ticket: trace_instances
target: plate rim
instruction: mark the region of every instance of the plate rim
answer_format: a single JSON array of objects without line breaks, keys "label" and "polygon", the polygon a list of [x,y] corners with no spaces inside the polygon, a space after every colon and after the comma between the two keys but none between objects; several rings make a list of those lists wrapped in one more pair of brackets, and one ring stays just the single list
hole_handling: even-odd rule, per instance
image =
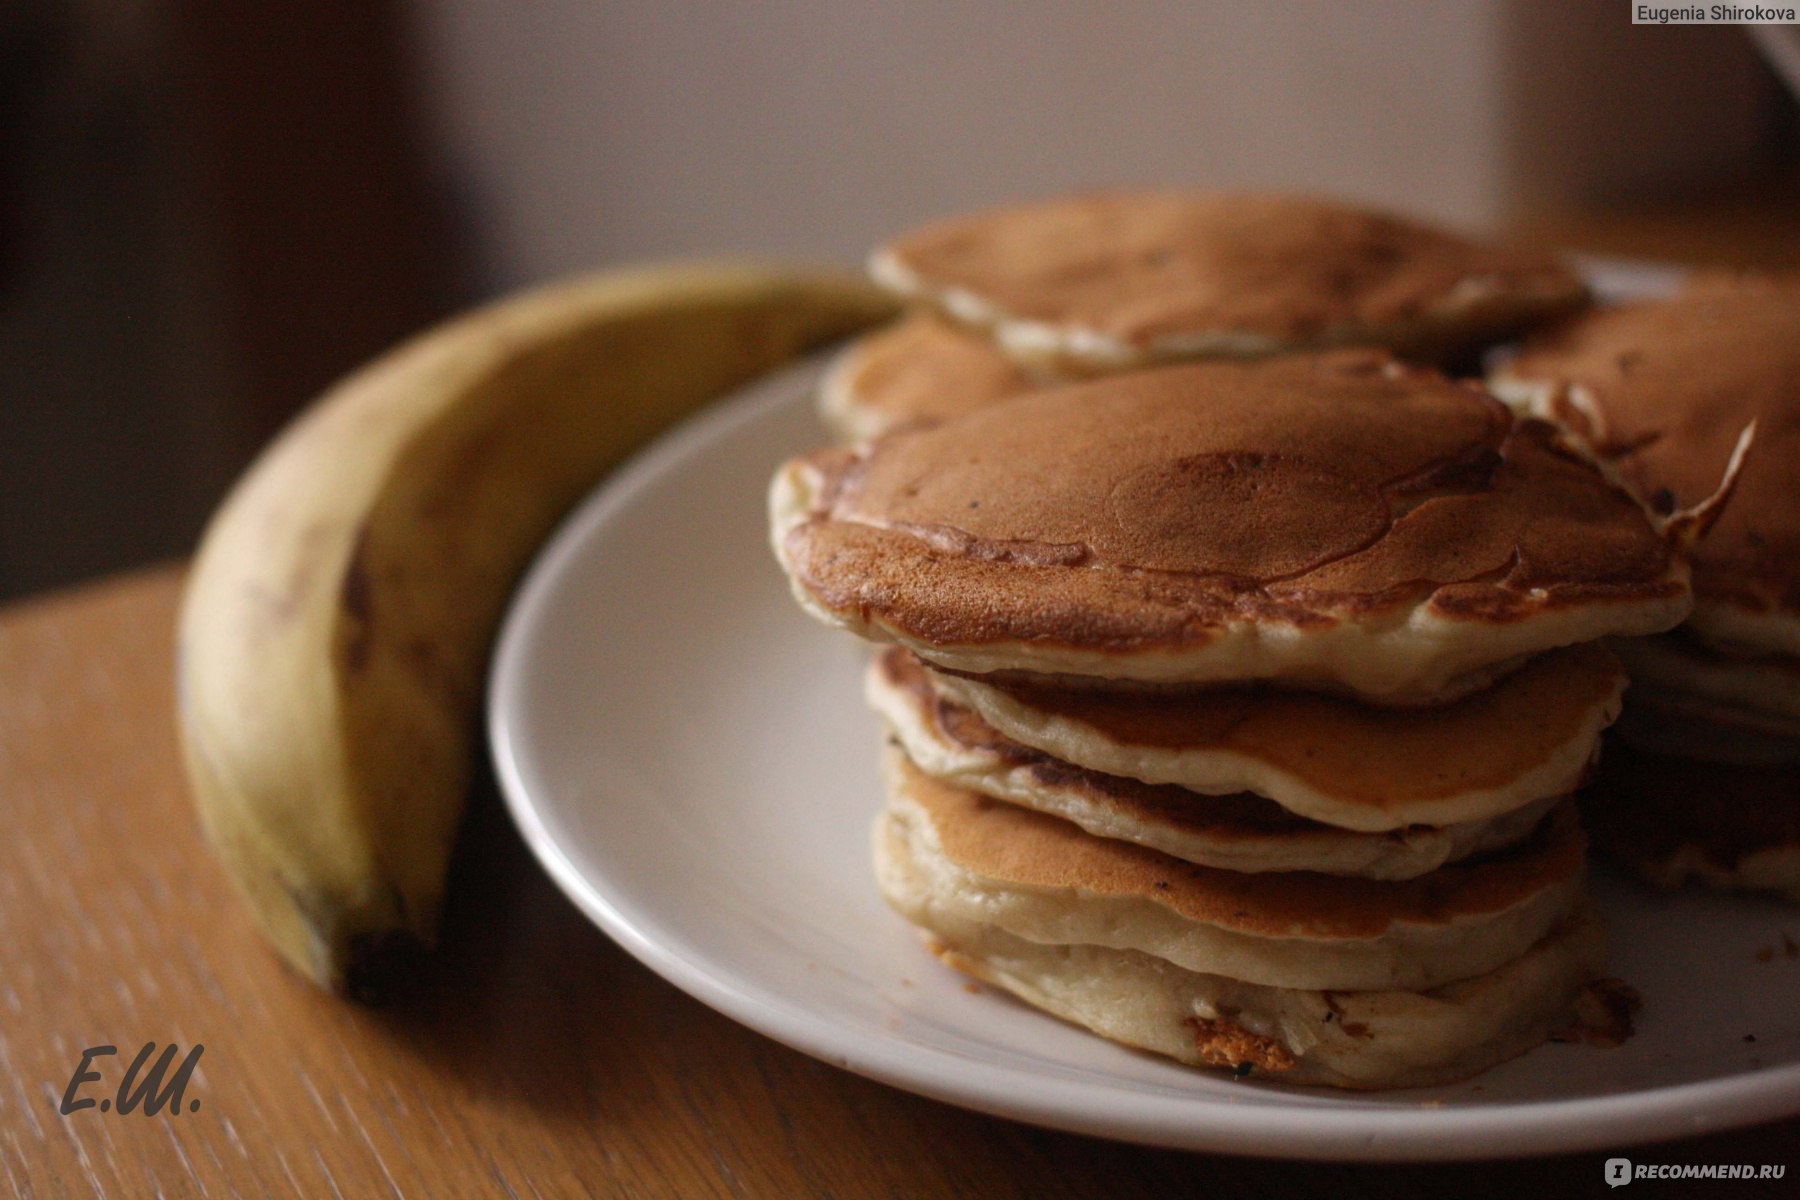
[{"label": "plate rim", "polygon": [[1542,1156],[1629,1146],[1762,1123],[1800,1112],[1800,1061],[1711,1078],[1598,1096],[1485,1104],[1478,1107],[1348,1108],[1307,1105],[1285,1111],[1279,1104],[1238,1105],[1212,1097],[1120,1093],[1118,1106],[1094,1109],[1091,1083],[1051,1078],[1003,1063],[972,1064],[936,1048],[836,1030],[796,999],[713,964],[704,951],[629,910],[632,905],[583,873],[557,840],[529,788],[514,729],[522,710],[526,651],[561,580],[591,541],[644,490],[680,468],[689,458],[789,405],[806,402],[779,382],[819,372],[833,353],[828,350],[764,378],[683,420],[631,458],[577,503],[530,565],[503,618],[488,676],[485,726],[504,803],[532,853],[564,894],[607,935],[660,977],[724,1015],[801,1053],[906,1091],[974,1110],[1065,1131],[1175,1149],[1294,1159],[1385,1162],[1417,1162]]}]

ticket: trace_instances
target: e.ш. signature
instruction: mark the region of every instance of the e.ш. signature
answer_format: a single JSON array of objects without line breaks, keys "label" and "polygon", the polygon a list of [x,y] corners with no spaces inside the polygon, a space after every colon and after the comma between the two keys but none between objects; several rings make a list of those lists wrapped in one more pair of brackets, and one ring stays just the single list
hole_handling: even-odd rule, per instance
[{"label": "e.\u0448. signature", "polygon": [[[126,1114],[141,1110],[144,1116],[155,1116],[167,1106],[172,1116],[180,1113],[187,1086],[204,1050],[203,1044],[195,1044],[176,1066],[177,1045],[170,1042],[150,1064],[158,1044],[150,1041],[140,1049],[126,1070],[113,1097],[97,1099],[78,1097],[84,1084],[104,1079],[99,1071],[90,1069],[95,1059],[117,1055],[117,1046],[101,1045],[86,1048],[62,1095],[59,1111],[64,1117],[89,1108]],[[197,1098],[188,1101],[187,1112],[198,1111],[201,1102]]]}]

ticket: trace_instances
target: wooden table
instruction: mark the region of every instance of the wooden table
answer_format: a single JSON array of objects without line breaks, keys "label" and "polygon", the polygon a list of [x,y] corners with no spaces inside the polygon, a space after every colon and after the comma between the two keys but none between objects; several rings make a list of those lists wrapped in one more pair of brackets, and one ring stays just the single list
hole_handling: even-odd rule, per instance
[{"label": "wooden table", "polygon": [[[1584,1194],[1599,1187],[1603,1153],[1504,1164],[1389,1168],[1289,1163],[1150,1150],[1043,1131],[914,1097],[804,1057],[718,1016],[641,967],[585,920],[536,868],[490,792],[475,805],[453,874],[441,956],[424,991],[399,1007],[373,1011],[327,997],[292,975],[263,946],[202,842],[186,798],[172,729],[171,634],[181,575],[172,567],[0,610],[0,799],[9,833],[0,844],[0,1192],[39,1197],[190,1195],[613,1197],[1167,1197]],[[180,1113],[58,1112],[63,1093],[86,1047],[117,1045],[82,1096],[112,1096],[126,1061],[146,1042],[206,1047]],[[1642,1161],[1787,1163],[1800,1172],[1800,1120],[1657,1147]],[[1732,1196],[1758,1195],[1759,1184],[1734,1183]]]}]

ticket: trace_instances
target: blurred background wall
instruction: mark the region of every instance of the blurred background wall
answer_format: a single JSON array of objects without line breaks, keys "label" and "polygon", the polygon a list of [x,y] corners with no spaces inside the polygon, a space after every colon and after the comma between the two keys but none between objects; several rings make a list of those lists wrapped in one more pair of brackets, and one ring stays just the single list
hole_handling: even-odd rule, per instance
[{"label": "blurred background wall", "polygon": [[792,0],[753,5],[546,0],[513,8],[485,0],[435,0],[415,8],[436,97],[434,135],[464,182],[488,240],[493,276],[510,284],[584,260],[729,249],[856,258],[875,240],[930,215],[1069,188],[1124,182],[1240,183],[1328,190],[1470,225],[1491,226],[1527,208],[1591,201],[1750,169],[1764,137],[1768,78],[1741,30],[1632,28],[1621,0],[1412,0],[979,4],[948,0],[895,4]]},{"label": "blurred background wall", "polygon": [[1271,0],[1261,3],[1150,0],[1122,3],[771,0],[758,4],[573,0],[260,0],[0,0],[0,595],[15,595],[188,549],[228,479],[297,406],[351,366],[434,317],[497,290],[614,261],[665,254],[780,254],[854,263],[875,239],[943,212],[1075,187],[1139,183],[1251,184],[1333,191],[1479,229],[1544,234],[1563,215],[1615,204],[1637,216],[1688,197],[1749,186],[1796,197],[1796,107],[1739,28],[1631,27],[1624,0]]}]

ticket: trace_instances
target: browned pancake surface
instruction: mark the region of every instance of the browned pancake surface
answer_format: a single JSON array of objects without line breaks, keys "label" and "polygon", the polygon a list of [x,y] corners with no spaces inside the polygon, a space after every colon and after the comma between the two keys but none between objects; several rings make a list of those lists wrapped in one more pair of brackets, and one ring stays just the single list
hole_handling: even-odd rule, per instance
[{"label": "browned pancake surface", "polygon": [[1377,881],[1304,872],[1249,874],[1198,866],[1128,842],[1094,837],[1069,822],[964,790],[926,776],[901,757],[896,765],[901,793],[925,811],[946,857],[964,869],[984,878],[1035,889],[1074,889],[1089,895],[1152,900],[1191,920],[1253,935],[1328,939],[1376,937],[1398,923],[1436,924],[1507,909],[1580,872],[1586,847],[1572,804],[1559,805],[1532,836],[1497,855],[1450,864],[1410,881]]},{"label": "browned pancake surface", "polygon": [[1574,273],[1547,256],[1485,246],[1417,223],[1328,201],[1277,195],[1144,192],[1099,194],[1003,209],[945,221],[892,242],[886,252],[932,287],[965,289],[1013,317],[1097,331],[1139,349],[1164,338],[1231,331],[1296,342],[1406,321],[1445,301],[1465,280],[1480,280],[1497,295],[1540,297],[1539,307],[1552,312],[1580,303],[1586,291]]},{"label": "browned pancake surface", "polygon": [[1615,456],[1628,479],[1672,508],[1690,506],[1713,493],[1743,426],[1757,420],[1756,443],[1730,504],[1693,556],[1695,595],[1761,611],[1776,607],[1800,613],[1800,279],[1739,279],[1703,278],[1674,298],[1590,312],[1536,338],[1504,372],[1517,377],[1578,386],[1594,398],[1599,424],[1575,405],[1560,404],[1557,414]]},{"label": "browned pancake surface", "polygon": [[1492,686],[1440,707],[1379,707],[1343,697],[1268,688],[1226,688],[1170,694],[1102,692],[988,680],[991,685],[1039,712],[1088,724],[1114,743],[1162,749],[1232,751],[1273,765],[1336,799],[1380,810],[1506,786],[1557,755],[1590,724],[1595,709],[1610,702],[1622,681],[1623,669],[1611,653],[1596,644],[1585,644],[1543,654]]},{"label": "browned pancake surface", "polygon": [[970,709],[933,688],[923,666],[913,654],[897,647],[888,647],[878,658],[879,669],[889,683],[910,693],[937,733],[949,742],[965,748],[996,755],[1014,767],[1023,767],[1043,785],[1074,787],[1103,798],[1110,806],[1146,823],[1216,838],[1263,838],[1319,831],[1341,833],[1332,827],[1297,816],[1269,799],[1246,792],[1206,796],[1176,785],[1155,785],[1075,766],[1005,737]]},{"label": "browned pancake surface", "polygon": [[986,339],[926,314],[910,316],[891,327],[866,336],[849,352],[840,384],[845,390],[844,401],[887,429],[935,423],[972,412],[996,401],[1040,386],[1027,372]]},{"label": "browned pancake surface", "polygon": [[1505,623],[1557,605],[1679,594],[1667,549],[1636,503],[1558,441],[1548,423],[1515,420],[1499,402],[1424,369],[1402,368],[1375,352],[1352,351],[1255,363],[1168,367],[1027,395],[933,429],[893,436],[859,453],[827,452],[808,459],[818,506],[785,535],[785,551],[798,581],[829,609],[861,612],[930,644],[1022,641],[1128,652],[1207,643],[1227,624],[1263,619],[1303,626],[1426,604],[1438,614]]}]

